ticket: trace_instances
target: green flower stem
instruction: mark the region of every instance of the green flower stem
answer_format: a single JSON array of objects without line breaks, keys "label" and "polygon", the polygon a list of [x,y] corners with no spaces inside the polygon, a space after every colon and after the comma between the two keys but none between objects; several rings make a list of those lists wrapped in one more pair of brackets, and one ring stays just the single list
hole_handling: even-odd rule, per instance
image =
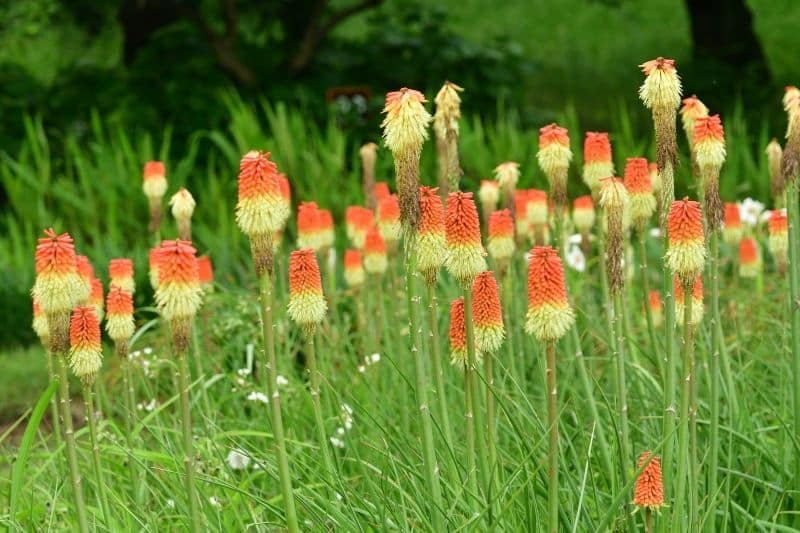
[{"label": "green flower stem", "polygon": [[[687,376],[681,380],[680,415],[678,430],[678,452],[677,489],[675,493],[675,502],[672,519],[672,533],[677,533],[681,531],[695,531],[694,525],[691,520],[694,514],[691,502],[691,498],[686,498],[687,490],[693,490],[692,486],[687,487],[687,481],[696,488],[695,480],[689,481],[689,460],[690,456],[689,443],[691,396],[691,390],[694,378],[693,371],[693,348],[694,344],[693,329],[691,323],[692,301],[692,286],[686,285],[684,290],[683,342],[682,351],[682,372]],[[684,514],[683,510],[687,499],[689,500],[689,522],[688,528],[684,522]]]},{"label": "green flower stem", "polygon": [[[800,307],[798,303],[800,299],[800,252],[799,248],[800,212],[798,208],[798,187],[797,178],[788,184],[787,191],[787,206],[789,221],[789,242],[790,258],[789,273],[791,304],[791,336],[793,379],[793,397],[794,423],[795,439],[800,441]],[[800,489],[800,458],[795,459],[795,487]]]},{"label": "green flower stem", "polygon": [[202,344],[199,339],[197,325],[192,325],[192,345],[193,359],[195,366],[195,371],[197,378],[201,380],[200,385],[200,394],[204,409],[204,417],[210,417],[212,412],[205,384],[205,376],[203,366],[203,360],[204,356]]},{"label": "green flower stem", "polygon": [[[74,496],[79,529],[83,533],[89,533],[87,513],[83,492],[75,442],[67,370],[66,353],[53,354],[56,361],[59,383],[59,400],[61,408],[61,415],[64,428],[64,433],[68,463]],[[52,325],[54,322],[48,314],[48,320]]]},{"label": "green flower stem", "polygon": [[431,416],[428,400],[428,383],[419,316],[418,317],[417,275],[417,257],[415,236],[411,236],[406,243],[406,256],[405,275],[411,349],[414,359],[416,381],[415,386],[416,397],[423,438],[423,457],[426,480],[431,498],[431,517],[433,531],[444,531],[444,518],[438,467],[435,452]]},{"label": "green flower stem", "polygon": [[320,450],[320,453],[325,470],[326,480],[329,486],[329,490],[333,492],[332,496],[335,498],[335,490],[337,475],[330,451],[329,442],[325,428],[320,396],[321,373],[318,368],[316,355],[315,342],[315,333],[313,328],[305,332],[306,336],[306,351],[308,368],[310,375],[310,392]]},{"label": "green flower stem", "polygon": [[453,451],[453,443],[452,430],[449,417],[447,398],[444,381],[438,317],[439,317],[438,303],[435,284],[427,284],[429,333],[431,356],[433,367],[436,399],[438,400],[438,406],[447,452],[449,471],[452,484],[454,488],[458,486],[460,481]]},{"label": "green flower stem", "polygon": [[558,532],[559,486],[559,461],[558,450],[559,440],[558,403],[556,373],[556,358],[555,341],[550,341],[545,344],[546,357],[547,391],[548,433],[549,437],[548,460],[548,532],[554,533]]},{"label": "green flower stem", "polygon": [[[125,404],[125,421],[126,439],[129,453],[133,455],[134,445],[134,439],[133,434],[134,426],[133,422],[135,414],[136,401],[135,400],[135,390],[132,377],[131,363],[128,352],[127,347],[117,344],[116,348],[121,357],[122,372],[123,378],[123,400]],[[137,462],[132,457],[128,459],[130,472],[130,485],[133,498],[138,504],[138,490],[140,479]]]},{"label": "green flower stem", "polygon": [[641,285],[643,296],[642,300],[644,305],[646,322],[651,353],[655,359],[660,376],[663,380],[665,370],[663,360],[660,356],[660,348],[658,344],[653,320],[652,311],[649,303],[650,287],[648,275],[648,268],[646,242],[646,232],[643,227],[638,233],[639,241],[639,259],[641,279]]},{"label": "green flower stem", "polygon": [[183,460],[185,472],[185,485],[186,495],[189,502],[191,523],[191,532],[197,533],[203,530],[200,513],[199,502],[195,480],[195,462],[193,444],[193,436],[189,392],[189,386],[190,380],[188,362],[188,350],[179,350],[176,354],[178,362],[178,382],[181,410],[183,445]]},{"label": "green flower stem", "polygon": [[502,281],[503,299],[503,318],[507,334],[506,344],[508,365],[508,370],[513,380],[519,380],[514,347],[515,345],[515,332],[511,322],[512,311],[515,303],[513,295],[513,258],[509,263],[507,271],[503,277]]},{"label": "green flower stem", "polygon": [[628,466],[631,461],[631,446],[628,419],[627,386],[625,372],[626,359],[625,354],[625,341],[623,329],[623,315],[624,311],[621,291],[617,291],[613,297],[613,333],[615,337],[613,348],[616,365],[616,378],[617,398],[619,413],[619,420],[618,424],[619,430],[621,463],[620,468],[622,475],[622,483],[626,484],[629,478]]},{"label": "green flower stem", "polygon": [[469,490],[473,497],[471,500],[471,507],[474,514],[479,513],[479,496],[477,478],[477,473],[475,433],[475,427],[472,396],[473,396],[472,381],[465,367],[464,377],[465,417],[466,449],[467,451],[467,477]]},{"label": "green flower stem", "polygon": [[287,526],[290,533],[297,533],[299,529],[292,486],[282,420],[280,397],[277,387],[277,369],[272,309],[273,303],[273,284],[270,272],[265,271],[260,275],[259,282],[260,303],[262,319],[262,330],[265,349],[267,373],[267,387],[272,413],[272,425],[275,441],[278,466],[281,488],[284,501]]},{"label": "green flower stem", "polygon": [[484,432],[485,426],[481,404],[481,397],[477,374],[477,357],[473,319],[473,303],[471,282],[463,289],[464,301],[464,309],[467,341],[468,363],[466,373],[471,385],[475,435],[478,453],[478,462],[482,483],[487,492],[487,503],[490,508],[489,514],[491,519],[491,506],[489,500],[490,478],[488,452]]},{"label": "green flower stem", "polygon": [[[664,265],[662,269],[663,275],[663,294],[665,322],[665,347],[664,352],[667,369],[665,374],[664,395],[664,419],[662,435],[667,439],[664,445],[664,461],[662,466],[664,486],[668,494],[674,489],[673,478],[673,467],[675,443],[676,412],[675,397],[677,374],[677,358],[674,352],[675,306],[670,269]],[[659,520],[660,527],[666,527],[667,520]],[[664,252],[668,246],[666,237],[664,237]],[[672,492],[673,496],[677,498],[679,492]]]},{"label": "green flower stem", "polygon": [[[50,402],[52,426],[52,432],[55,438],[56,445],[56,449],[61,447],[62,441],[61,427],[58,406],[58,400],[55,394],[51,398]],[[58,378],[54,366],[54,360],[56,356],[52,355],[49,350],[45,349],[45,355],[47,362],[50,383],[58,382]]]},{"label": "green flower stem", "polygon": [[719,304],[719,231],[712,230],[710,237],[711,317],[710,316],[711,326],[712,344],[709,368],[710,390],[710,431],[709,436],[711,449],[710,451],[708,469],[709,473],[706,493],[709,497],[707,513],[709,517],[706,530],[710,533],[715,532],[715,511],[717,506],[719,449],[720,395],[720,360],[723,342]]},{"label": "green flower stem", "polygon": [[97,485],[96,491],[100,501],[103,517],[107,525],[110,523],[111,515],[106,490],[106,484],[103,472],[97,431],[96,414],[94,406],[94,395],[91,384],[85,384],[83,387],[83,394],[86,416],[90,432],[90,440],[92,455],[93,466]]}]

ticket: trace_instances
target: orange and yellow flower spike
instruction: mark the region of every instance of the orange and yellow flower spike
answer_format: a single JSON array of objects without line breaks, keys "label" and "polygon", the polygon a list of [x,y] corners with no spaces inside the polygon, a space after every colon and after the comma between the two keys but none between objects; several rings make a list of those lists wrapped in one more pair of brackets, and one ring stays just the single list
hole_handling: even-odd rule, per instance
[{"label": "orange and yellow flower spike", "polygon": [[599,192],[600,182],[601,179],[615,175],[614,167],[612,157],[612,148],[607,132],[587,132],[584,143],[584,152],[583,181],[589,188],[595,198]]},{"label": "orange and yellow flower spike", "polygon": [[739,206],[735,203],[724,203],[724,210],[723,240],[729,245],[734,246],[738,246],[742,238],[743,232],[741,220],[741,214]]},{"label": "orange and yellow flower spike", "polygon": [[379,231],[375,226],[368,230],[365,238],[364,251],[364,267],[367,273],[371,274],[380,275],[386,271],[388,265],[387,256],[386,244]]},{"label": "orange and yellow flower spike", "polygon": [[505,333],[498,285],[493,273],[489,271],[485,271],[477,275],[473,283],[473,319],[475,331],[476,350],[482,353],[493,353],[500,349],[505,338]]},{"label": "orange and yellow flower spike", "polygon": [[182,352],[186,350],[188,346],[191,323],[200,306],[202,289],[200,285],[198,267],[196,257],[196,251],[191,242],[179,240],[162,242],[158,252],[159,284],[155,294],[156,303],[163,318],[169,323],[172,330],[176,351]]},{"label": "orange and yellow flower spike", "polygon": [[48,315],[54,313],[69,313],[84,293],[85,287],[77,271],[77,261],[72,238],[66,233],[58,235],[51,229],[47,229],[44,237],[39,239],[36,249],[35,260],[36,278],[32,293],[43,312]]},{"label": "orange and yellow flower spike", "polygon": [[514,225],[510,210],[506,209],[502,209],[491,214],[488,224],[488,229],[487,250],[491,258],[500,265],[507,265],[514,253],[516,249],[514,238]]},{"label": "orange and yellow flower spike", "polygon": [[660,292],[656,290],[650,290],[648,297],[648,303],[654,327],[657,328],[661,326],[663,322],[663,307]]},{"label": "orange and yellow flower spike", "polygon": [[176,221],[178,228],[178,234],[180,239],[185,240],[191,240],[191,220],[196,204],[195,200],[189,191],[184,188],[180,188],[170,199],[169,204],[171,207],[171,212]]},{"label": "orange and yellow flower spike", "polygon": [[470,287],[476,275],[486,269],[485,253],[482,246],[479,220],[476,207],[472,197],[472,193],[455,192],[448,194],[445,216],[445,231],[447,250],[444,265],[453,277],[464,287]]},{"label": "orange and yellow flower spike", "polygon": [[132,294],[135,292],[134,269],[133,260],[126,258],[112,259],[109,263],[109,267],[110,287],[118,286],[124,290]]},{"label": "orange and yellow flower spike", "polygon": [[134,307],[132,296],[130,294],[119,287],[112,287],[109,291],[106,299],[107,317],[105,328],[110,338],[118,344],[124,344],[126,345],[135,332],[135,327],[133,315]]},{"label": "orange and yellow flower spike", "polygon": [[651,452],[646,451],[641,454],[637,461],[637,469],[647,464],[635,482],[633,504],[637,507],[657,512],[665,505],[664,498],[664,490],[662,476],[660,456],[651,457]]},{"label": "orange and yellow flower spike", "polygon": [[568,130],[553,123],[539,129],[539,147],[537,158],[540,167],[546,175],[550,184],[550,190],[557,208],[567,204],[567,174],[572,155],[569,145]]},{"label": "orange and yellow flower spike", "polygon": [[97,277],[93,277],[91,281],[91,290],[87,305],[91,305],[94,309],[98,320],[102,322],[104,315],[104,291],[102,283]]},{"label": "orange and yellow flower spike", "polygon": [[543,342],[553,342],[561,339],[572,326],[575,319],[573,311],[568,301],[563,266],[558,253],[554,248],[546,246],[532,248],[528,269],[528,308],[525,326],[525,331]]},{"label": "orange and yellow flower spike", "polygon": [[465,370],[468,363],[468,353],[466,333],[466,327],[464,311],[464,302],[463,298],[457,298],[451,303],[450,312],[449,335],[451,354],[451,364],[461,370]]},{"label": "orange and yellow flower spike", "polygon": [[768,221],[768,230],[769,234],[768,241],[768,247],[774,258],[777,266],[780,273],[784,273],[788,265],[788,219],[784,210],[775,210],[770,213]]},{"label": "orange and yellow flower spike", "polygon": [[694,151],[695,139],[695,125],[697,120],[708,116],[708,109],[705,105],[695,94],[682,100],[682,105],[679,112],[681,117],[682,126],[684,130],[690,149]]},{"label": "orange and yellow flower spike", "polygon": [[362,255],[360,251],[356,249],[346,249],[344,255],[344,277],[348,286],[355,289],[361,287],[365,281],[365,272],[362,261]]},{"label": "orange and yellow flower spike", "polygon": [[739,247],[739,274],[742,278],[753,279],[759,275],[762,267],[762,262],[758,244],[754,238],[746,237],[741,240]]},{"label": "orange and yellow flower spike", "polygon": [[390,251],[396,250],[398,244],[401,236],[400,208],[397,195],[390,195],[378,202],[377,213],[377,227],[386,245]]},{"label": "orange and yellow flower spike", "polygon": [[699,202],[684,199],[673,202],[668,215],[667,226],[668,249],[666,255],[666,264],[674,274],[678,276],[687,287],[704,268],[706,259],[706,249],[704,235],[703,220]]},{"label": "orange and yellow flower spike", "polygon": [[164,163],[160,161],[150,161],[144,164],[143,175],[143,191],[149,202],[150,217],[149,231],[154,232],[159,229],[162,213],[162,200],[166,192],[167,188],[166,172]]},{"label": "orange and yellow flower spike", "polygon": [[289,300],[287,309],[289,317],[304,329],[307,334],[311,333],[324,318],[327,310],[327,304],[323,294],[320,272],[315,253],[312,249],[307,248],[291,252],[288,271],[289,281]]},{"label": "orange and yellow flower spike", "polygon": [[445,217],[443,204],[437,188],[422,186],[420,190],[420,220],[417,241],[417,268],[422,275],[427,285],[433,285],[436,281],[438,272],[444,263],[446,252]]},{"label": "orange and yellow flower spike", "polygon": [[322,246],[322,231],[318,205],[314,202],[301,202],[298,207],[297,212],[297,244],[299,248],[310,248],[318,252]]},{"label": "orange and yellow flower spike", "polygon": [[102,355],[101,338],[99,322],[92,306],[79,306],[74,309],[71,317],[69,334],[70,342],[69,363],[74,373],[81,381],[87,387],[92,385],[102,364]]},{"label": "orange and yellow flower spike", "polygon": [[648,164],[646,158],[627,158],[624,173],[624,183],[629,195],[629,207],[631,220],[638,231],[644,231],[645,226],[656,209],[656,200],[652,190],[652,183],[650,179]]},{"label": "orange and yellow flower spike", "polygon": [[583,235],[587,235],[591,232],[596,220],[596,215],[594,207],[594,203],[591,195],[586,195],[575,198],[573,205],[573,209],[572,216],[573,222],[577,230]]}]

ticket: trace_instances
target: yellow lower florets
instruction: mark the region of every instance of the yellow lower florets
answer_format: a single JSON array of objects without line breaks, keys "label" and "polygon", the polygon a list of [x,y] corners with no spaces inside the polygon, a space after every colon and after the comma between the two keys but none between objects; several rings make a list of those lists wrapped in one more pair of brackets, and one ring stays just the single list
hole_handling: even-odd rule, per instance
[{"label": "yellow lower florets", "polygon": [[575,318],[574,313],[568,305],[542,305],[529,308],[526,316],[525,331],[529,334],[533,334],[539,341],[554,341],[558,340],[564,336],[574,323]]}]

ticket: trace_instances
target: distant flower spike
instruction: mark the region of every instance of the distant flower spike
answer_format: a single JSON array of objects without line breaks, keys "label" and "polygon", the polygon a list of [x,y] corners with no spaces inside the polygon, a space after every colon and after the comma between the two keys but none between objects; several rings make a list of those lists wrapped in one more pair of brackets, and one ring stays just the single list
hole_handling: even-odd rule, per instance
[{"label": "distant flower spike", "polygon": [[660,293],[656,290],[651,290],[648,296],[648,303],[654,327],[659,328],[663,322],[663,306]]},{"label": "distant flower spike", "polygon": [[377,225],[381,236],[390,252],[396,250],[401,234],[400,209],[397,195],[390,195],[378,202],[377,215]]},{"label": "distant flower spike", "polygon": [[613,294],[621,291],[624,281],[623,267],[624,239],[624,223],[629,207],[629,194],[620,178],[610,177],[602,179],[599,196],[600,206],[604,209],[607,226],[607,254],[606,266],[610,289]]},{"label": "distant flower spike", "polygon": [[159,228],[162,214],[162,200],[166,192],[167,188],[166,172],[164,163],[160,161],[149,161],[144,165],[143,176],[143,191],[149,202],[150,218],[149,231],[154,232]]},{"label": "distant flower spike", "polygon": [[632,222],[639,232],[644,231],[644,228],[656,209],[656,200],[652,190],[652,183],[650,179],[647,159],[643,158],[628,158],[626,164],[624,174],[624,184],[629,194],[630,204],[630,214]]},{"label": "distant flower spike", "polygon": [[488,226],[488,233],[487,250],[490,256],[498,265],[498,274],[502,277],[509,262],[513,256],[516,248],[514,240],[514,224],[509,209],[503,209],[492,213],[489,219]]},{"label": "distant flower spike", "polygon": [[321,220],[318,205],[314,202],[301,202],[297,209],[297,232],[298,230],[297,243],[298,247],[303,248],[310,248],[318,252],[322,247],[322,233]]},{"label": "distant flower spike", "polygon": [[738,246],[743,234],[741,219],[740,208],[736,203],[724,203],[724,210],[723,240],[729,245],[734,246]]},{"label": "distant flower spike", "polygon": [[119,287],[114,287],[109,290],[106,302],[107,313],[106,330],[110,338],[117,343],[118,352],[123,356],[127,356],[127,344],[135,332],[135,327],[133,315],[134,307],[133,300],[130,294]]},{"label": "distant flower spike", "polygon": [[94,269],[89,260],[88,257],[81,255],[76,255],[76,266],[77,272],[82,284],[83,289],[76,303],[83,305],[87,303],[91,293],[91,284],[94,277]]},{"label": "distant flower spike", "polygon": [[682,124],[690,149],[694,150],[695,138],[695,124],[697,119],[708,116],[708,109],[705,105],[695,94],[690,97],[683,99],[680,113]]},{"label": "distant flower spike", "polygon": [[714,231],[718,230],[723,219],[722,204],[719,192],[719,174],[726,157],[726,150],[723,126],[718,115],[696,118],[694,134],[694,158],[701,175],[705,192],[705,212],[709,227]]},{"label": "distant flower spike", "polygon": [[87,303],[92,306],[99,321],[102,322],[104,315],[104,292],[102,282],[94,276],[91,281],[91,292]]},{"label": "distant flower spike", "polygon": [[771,183],[771,191],[774,202],[778,205],[781,205],[783,201],[782,197],[785,189],[785,184],[781,170],[781,163],[783,150],[777,139],[773,138],[768,145],[765,152],[768,160],[768,166]]},{"label": "distant flower spike", "polygon": [[374,226],[368,230],[365,238],[364,253],[364,267],[368,274],[382,275],[387,269],[387,251],[385,242],[377,228]]},{"label": "distant flower spike", "polygon": [[461,117],[459,92],[463,92],[463,88],[447,80],[435,97],[436,111],[433,118],[433,128],[435,133],[439,168],[438,184],[443,190],[454,191],[458,189],[458,184],[462,173],[459,162],[458,150],[459,122]]},{"label": "distant flower spike", "polygon": [[572,216],[573,222],[577,230],[582,234],[588,235],[595,223],[596,217],[594,206],[594,203],[591,196],[585,195],[576,198],[573,203],[573,211]]},{"label": "distant flower spike", "polygon": [[159,285],[155,293],[156,302],[162,316],[170,325],[172,331],[175,350],[183,353],[188,347],[191,323],[201,303],[201,290],[195,249],[190,241],[175,240],[162,242],[158,252]]},{"label": "distant flower spike", "polygon": [[567,204],[567,174],[572,155],[569,145],[568,131],[554,123],[539,129],[539,150],[537,154],[539,165],[549,180],[551,193],[557,209]]},{"label": "distant flower spike", "polygon": [[775,260],[779,272],[782,274],[786,272],[788,264],[788,219],[784,211],[780,210],[771,211],[768,221],[768,228],[769,234],[768,243],[769,249]]},{"label": "distant flower spike", "polygon": [[497,209],[500,195],[500,189],[497,181],[489,180],[481,180],[478,195],[479,200],[481,204],[481,209],[485,220],[488,220],[493,212]]},{"label": "distant flower spike", "polygon": [[132,294],[135,292],[134,269],[133,260],[126,258],[112,259],[109,263],[109,267],[110,287],[118,286],[124,290]]},{"label": "distant flower spike", "polygon": [[323,295],[320,271],[314,251],[308,248],[294,251],[290,254],[289,269],[289,294],[288,313],[291,319],[303,328],[307,335],[312,334],[317,325],[322,322],[327,310],[327,304]]},{"label": "distant flower spike", "polygon": [[169,202],[172,214],[176,221],[178,228],[179,237],[183,240],[191,240],[191,220],[196,204],[195,200],[189,191],[184,188],[180,188],[171,198]]},{"label": "distant flower spike", "polygon": [[740,277],[748,279],[753,279],[757,277],[761,271],[762,267],[762,262],[758,244],[752,237],[746,237],[741,240],[739,247],[739,273]]},{"label": "distant flower spike", "polygon": [[584,143],[584,155],[583,180],[592,192],[592,196],[596,198],[599,191],[600,184],[600,180],[615,175],[612,157],[612,150],[609,138],[607,132],[587,132]]},{"label": "distant flower spike", "polygon": [[365,271],[362,262],[362,255],[360,251],[355,249],[346,249],[344,256],[344,278],[350,288],[359,288],[365,283]]}]

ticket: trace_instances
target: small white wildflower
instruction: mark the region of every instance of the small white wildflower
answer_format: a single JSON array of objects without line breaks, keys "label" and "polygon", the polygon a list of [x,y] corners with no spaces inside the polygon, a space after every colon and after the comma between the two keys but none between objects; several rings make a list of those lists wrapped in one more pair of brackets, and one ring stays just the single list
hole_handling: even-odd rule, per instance
[{"label": "small white wildflower", "polygon": [[580,234],[573,234],[569,236],[568,240],[569,244],[571,244],[576,245],[581,243],[583,239],[582,235]]},{"label": "small white wildflower", "polygon": [[351,428],[352,430],[353,423],[352,418],[349,417],[344,419],[344,425],[345,429],[349,431]]},{"label": "small white wildflower", "polygon": [[249,368],[241,368],[237,370],[237,372],[238,376],[242,377],[247,376],[251,374],[251,372]]},{"label": "small white wildflower", "polygon": [[145,347],[143,350],[144,355],[150,355],[153,353],[153,349],[150,347]]},{"label": "small white wildflower", "polygon": [[253,391],[248,394],[247,399],[251,401],[256,401],[261,402],[265,404],[269,404],[269,399],[267,395],[259,391]]},{"label": "small white wildflower", "polygon": [[530,252],[526,252],[524,255],[525,261],[527,263],[529,263],[531,258],[531,254]]},{"label": "small white wildflower", "polygon": [[586,267],[586,260],[584,254],[578,246],[571,246],[565,258],[568,265],[573,269],[579,272],[584,272]]},{"label": "small white wildflower", "polygon": [[219,508],[221,507],[221,503],[219,499],[215,496],[211,496],[210,498],[209,496],[209,503],[213,506]]},{"label": "small white wildflower", "polygon": [[237,377],[235,380],[236,384],[237,384],[242,387],[246,385],[246,380],[240,377]]},{"label": "small white wildflower", "polygon": [[281,386],[285,386],[289,384],[289,383],[288,379],[281,375],[278,375],[276,378],[277,385]]},{"label": "small white wildflower", "polygon": [[171,509],[175,508],[175,501],[172,499],[168,499],[166,502],[166,506]]},{"label": "small white wildflower", "polygon": [[230,468],[234,470],[243,470],[247,468],[250,463],[250,458],[242,450],[236,449],[232,449],[229,453],[226,460]]},{"label": "small white wildflower", "polygon": [[130,354],[130,358],[135,359],[135,358],[139,358],[141,355],[141,351],[137,350],[131,353]]},{"label": "small white wildflower", "polygon": [[378,363],[381,359],[381,357],[379,353],[373,353],[370,357],[372,363]]},{"label": "small white wildflower", "polygon": [[336,437],[330,437],[330,439],[331,445],[337,448],[344,448],[345,445],[343,440],[340,439]]},{"label": "small white wildflower", "polygon": [[342,427],[338,427],[336,431],[337,435],[342,436],[346,435],[345,434],[345,429]]},{"label": "small white wildflower", "polygon": [[758,224],[759,218],[765,208],[764,204],[751,198],[747,198],[739,204],[740,214],[741,220],[749,225],[749,226],[754,227]]},{"label": "small white wildflower", "polygon": [[352,416],[353,412],[353,408],[346,403],[341,403],[341,408],[343,412],[348,414],[348,415]]},{"label": "small white wildflower", "polygon": [[659,227],[655,227],[650,229],[649,234],[652,237],[656,238],[660,238],[661,236],[661,230]]},{"label": "small white wildflower", "polygon": [[156,400],[157,399],[152,399],[152,400],[143,406],[143,409],[148,412],[152,412],[157,406],[158,404]]},{"label": "small white wildflower", "polygon": [[337,500],[339,501],[343,501],[341,500],[343,499],[341,494],[337,492],[335,495]]},{"label": "small white wildflower", "polygon": [[364,365],[359,365],[358,367],[358,371],[361,373],[365,373],[366,369]]}]

